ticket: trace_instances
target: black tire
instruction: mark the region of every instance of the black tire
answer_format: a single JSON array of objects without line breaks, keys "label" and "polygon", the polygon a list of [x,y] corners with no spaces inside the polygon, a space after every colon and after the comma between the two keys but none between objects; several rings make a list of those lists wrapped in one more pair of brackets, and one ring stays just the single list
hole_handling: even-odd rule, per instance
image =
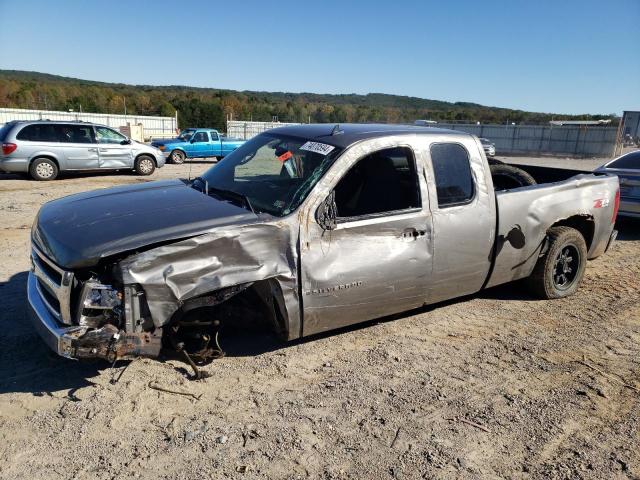
[{"label": "black tire", "polygon": [[169,157],[170,163],[177,164],[183,164],[185,160],[186,156],[185,153],[180,150],[174,150],[170,153]]},{"label": "black tire", "polygon": [[490,168],[495,190],[504,190],[516,188],[533,185],[537,183],[533,177],[525,171],[512,165],[502,164],[490,164]]},{"label": "black tire", "polygon": [[155,171],[156,167],[155,162],[153,158],[147,155],[141,155],[136,158],[134,169],[138,175],[146,176],[151,175]]},{"label": "black tire", "polygon": [[563,298],[574,294],[579,287],[585,272],[587,257],[587,247],[584,238],[580,232],[570,227],[559,226],[550,228],[547,234],[548,246],[546,253],[539,258],[531,275],[526,281],[530,290],[538,297],[544,299],[552,299]]},{"label": "black tire", "polygon": [[31,177],[35,180],[40,181],[47,181],[54,180],[58,175],[59,171],[58,167],[54,161],[48,158],[37,158],[33,160],[29,168],[29,172]]}]

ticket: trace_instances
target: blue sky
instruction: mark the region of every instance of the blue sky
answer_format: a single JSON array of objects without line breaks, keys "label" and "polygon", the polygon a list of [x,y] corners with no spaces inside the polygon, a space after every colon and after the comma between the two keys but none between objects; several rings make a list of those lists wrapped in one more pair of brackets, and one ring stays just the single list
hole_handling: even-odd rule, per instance
[{"label": "blue sky", "polygon": [[110,82],[162,85],[174,84],[247,90],[336,93],[359,93],[380,92],[451,101],[468,101],[488,105],[558,113],[620,113],[626,109],[640,110],[640,0],[511,0],[333,1],[181,1],[0,0],[0,68],[36,71]]}]

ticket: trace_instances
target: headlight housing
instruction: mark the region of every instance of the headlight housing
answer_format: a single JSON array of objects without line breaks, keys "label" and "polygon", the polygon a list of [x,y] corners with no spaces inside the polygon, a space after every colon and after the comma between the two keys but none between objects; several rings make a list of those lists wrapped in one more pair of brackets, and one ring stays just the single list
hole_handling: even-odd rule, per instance
[{"label": "headlight housing", "polygon": [[97,279],[92,278],[84,283],[80,293],[78,308],[78,325],[96,328],[100,327],[106,323],[112,323],[117,326],[120,324],[123,312],[123,293],[114,287],[100,283]]}]

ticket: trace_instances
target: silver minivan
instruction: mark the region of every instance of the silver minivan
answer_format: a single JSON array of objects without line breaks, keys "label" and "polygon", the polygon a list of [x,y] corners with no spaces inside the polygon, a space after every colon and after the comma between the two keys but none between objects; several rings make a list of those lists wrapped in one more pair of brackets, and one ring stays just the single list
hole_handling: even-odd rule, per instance
[{"label": "silver minivan", "polygon": [[161,151],[148,145],[132,140],[110,127],[83,122],[44,121],[11,121],[0,128],[0,140],[2,147],[0,154],[0,172],[11,172],[28,173],[36,180],[53,180],[63,171],[112,170],[132,169],[140,175],[150,175],[158,168],[164,165],[165,159]]}]

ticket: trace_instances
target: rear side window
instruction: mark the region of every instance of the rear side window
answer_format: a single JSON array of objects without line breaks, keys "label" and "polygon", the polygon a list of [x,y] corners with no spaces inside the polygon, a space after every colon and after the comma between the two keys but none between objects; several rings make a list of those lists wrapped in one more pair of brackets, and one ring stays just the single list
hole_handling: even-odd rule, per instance
[{"label": "rear side window", "polygon": [[462,204],[469,202],[474,197],[474,185],[470,165],[469,156],[467,150],[459,144],[451,143],[438,143],[431,146],[430,150],[435,179],[439,207],[444,207]]},{"label": "rear side window", "polygon": [[640,151],[635,152],[631,152],[619,158],[608,165],[608,168],[627,169],[640,169]]},{"label": "rear side window", "polygon": [[207,142],[209,141],[208,134],[205,132],[199,132],[195,134],[192,140],[194,142]]},{"label": "rear side window", "polygon": [[9,132],[15,124],[13,123],[8,123],[3,125],[0,129],[0,142],[4,141]]},{"label": "rear side window", "polygon": [[58,142],[58,132],[56,132],[56,126],[52,124],[33,124],[25,126],[16,136],[17,140],[43,142]]},{"label": "rear side window", "polygon": [[17,140],[54,143],[93,143],[93,130],[91,126],[56,124],[34,124],[24,127],[16,136]]},{"label": "rear side window", "polygon": [[209,132],[211,137],[212,142],[213,141],[217,141],[219,138],[217,133],[215,132]]}]

